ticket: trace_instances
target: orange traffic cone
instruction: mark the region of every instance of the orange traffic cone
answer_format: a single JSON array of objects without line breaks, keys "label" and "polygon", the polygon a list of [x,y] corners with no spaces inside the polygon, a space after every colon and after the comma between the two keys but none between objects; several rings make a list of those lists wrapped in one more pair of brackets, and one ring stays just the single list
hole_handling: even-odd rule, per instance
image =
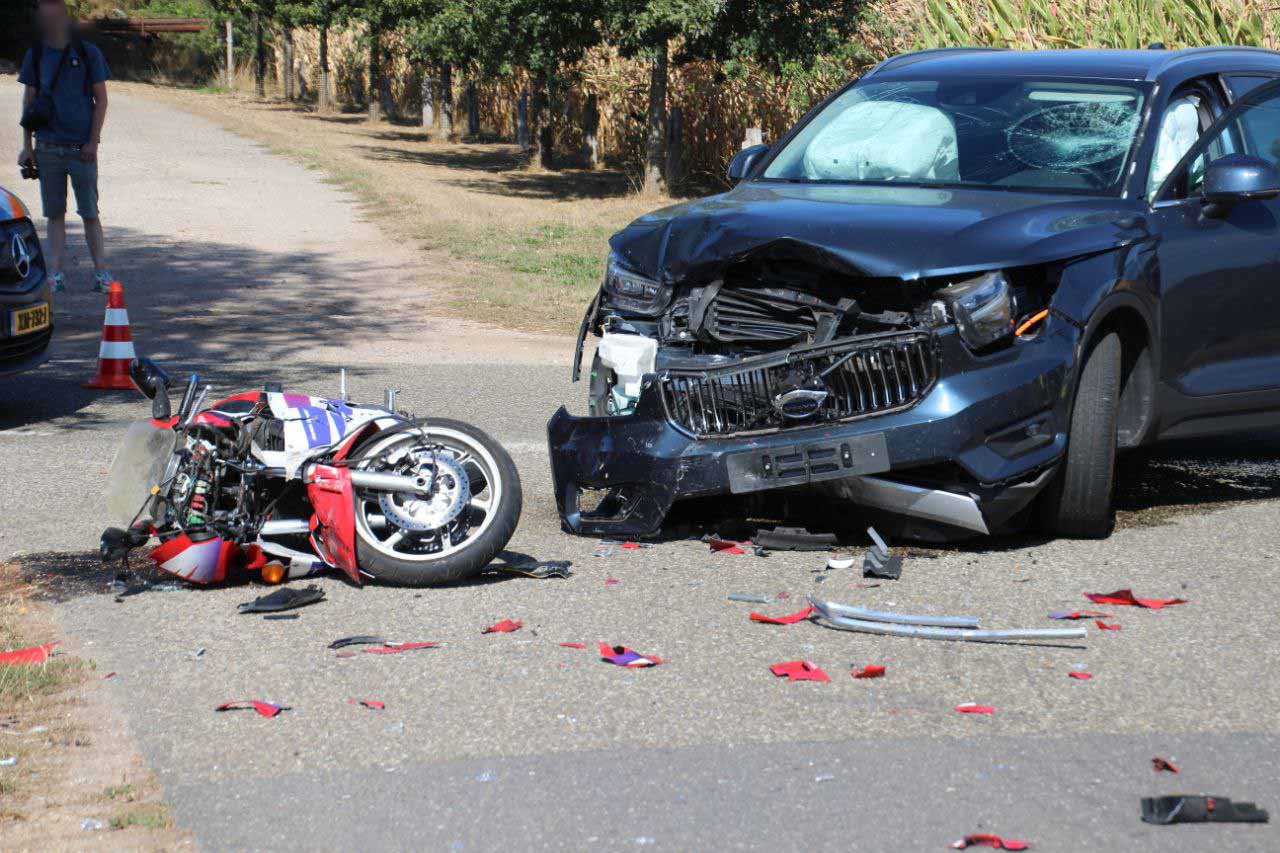
[{"label": "orange traffic cone", "polygon": [[135,355],[124,298],[123,288],[118,281],[112,281],[109,289],[96,375],[83,386],[87,388],[100,389],[132,389],[133,385],[129,375],[129,367]]}]

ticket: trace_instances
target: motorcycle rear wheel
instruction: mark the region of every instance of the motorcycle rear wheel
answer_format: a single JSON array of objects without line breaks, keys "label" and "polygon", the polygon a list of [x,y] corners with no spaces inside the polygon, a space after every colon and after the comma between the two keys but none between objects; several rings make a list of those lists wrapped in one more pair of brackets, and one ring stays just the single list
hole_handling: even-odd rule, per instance
[{"label": "motorcycle rear wheel", "polygon": [[356,557],[361,571],[386,584],[411,587],[432,586],[460,581],[479,574],[504,548],[516,530],[522,507],[522,492],[518,472],[509,454],[498,442],[474,426],[455,420],[431,418],[381,431],[359,446],[350,458],[359,467],[377,466],[379,462],[421,441],[424,429],[428,444],[439,446],[462,465],[470,481],[470,498],[456,522],[437,530],[410,531],[399,527],[382,512],[373,492],[356,494]]}]

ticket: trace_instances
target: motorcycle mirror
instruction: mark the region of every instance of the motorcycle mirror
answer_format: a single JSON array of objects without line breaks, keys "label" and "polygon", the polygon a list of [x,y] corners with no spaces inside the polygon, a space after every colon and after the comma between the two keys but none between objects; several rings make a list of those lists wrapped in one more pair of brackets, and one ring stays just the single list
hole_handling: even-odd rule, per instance
[{"label": "motorcycle mirror", "polygon": [[157,420],[168,420],[171,415],[171,407],[168,390],[169,375],[150,358],[136,358],[131,362],[129,371],[132,382],[139,391],[152,400],[152,417]]}]

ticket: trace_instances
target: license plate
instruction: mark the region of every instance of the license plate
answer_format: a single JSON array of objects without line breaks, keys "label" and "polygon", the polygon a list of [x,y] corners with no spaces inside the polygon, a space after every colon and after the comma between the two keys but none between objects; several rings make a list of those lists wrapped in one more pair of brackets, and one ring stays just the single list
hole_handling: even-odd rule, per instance
[{"label": "license plate", "polygon": [[736,494],[786,486],[800,485],[845,477],[886,472],[890,469],[885,433],[872,433],[795,445],[771,447],[767,450],[746,451],[725,455],[731,492]]},{"label": "license plate", "polygon": [[46,328],[51,324],[51,307],[49,303],[43,303],[38,305],[11,312],[10,334],[14,337],[30,334]]}]

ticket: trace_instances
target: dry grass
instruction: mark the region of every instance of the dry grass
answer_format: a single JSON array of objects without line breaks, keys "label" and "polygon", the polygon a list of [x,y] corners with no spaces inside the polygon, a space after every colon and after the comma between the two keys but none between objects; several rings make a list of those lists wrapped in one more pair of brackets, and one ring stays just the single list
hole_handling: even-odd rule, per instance
[{"label": "dry grass", "polygon": [[169,102],[320,171],[367,203],[369,214],[392,234],[430,249],[443,250],[465,263],[465,271],[405,270],[406,280],[448,293],[450,307],[460,315],[516,328],[558,332],[573,332],[600,279],[610,234],[640,214],[668,202],[664,199],[640,197],[621,173],[569,169],[551,172],[524,169],[516,147],[508,144],[451,143],[429,140],[420,128],[367,122],[359,115],[323,116],[279,104],[214,93],[117,83],[123,91]]}]

